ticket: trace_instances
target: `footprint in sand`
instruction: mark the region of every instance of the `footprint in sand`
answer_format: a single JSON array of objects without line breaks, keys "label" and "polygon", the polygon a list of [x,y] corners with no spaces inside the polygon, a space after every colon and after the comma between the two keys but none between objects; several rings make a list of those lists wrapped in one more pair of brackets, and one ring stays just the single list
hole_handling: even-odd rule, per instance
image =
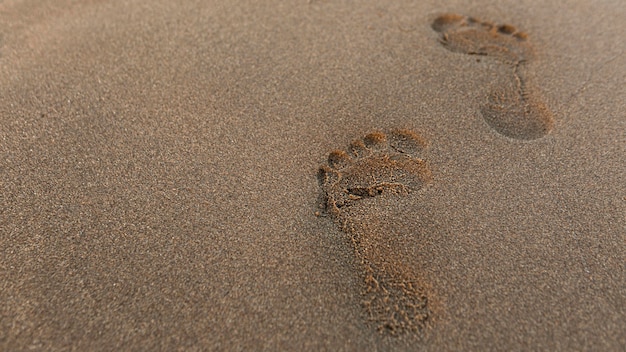
[{"label": "footprint in sand", "polygon": [[520,70],[533,55],[533,50],[526,33],[519,31],[513,26],[506,24],[499,25],[456,14],[445,14],[436,18],[431,26],[433,30],[441,34],[440,43],[450,51],[473,55],[481,55],[495,58],[512,67],[511,73],[490,95],[487,103],[481,109],[482,114],[488,125],[498,132],[510,138],[529,140],[536,139],[544,136],[552,130],[554,122],[550,111],[533,92]]},{"label": "footprint in sand", "polygon": [[386,134],[379,132],[370,133],[363,138],[352,142],[347,151],[337,150],[331,152],[328,157],[328,164],[320,167],[318,175],[322,191],[326,211],[350,238],[356,255],[361,264],[365,286],[363,304],[372,323],[384,334],[397,335],[409,332],[419,334],[431,316],[426,287],[412,270],[402,264],[398,257],[388,233],[375,228],[380,210],[386,200],[406,196],[419,190],[431,180],[431,174],[426,162],[416,156],[426,147],[426,141],[412,130],[395,130]]}]

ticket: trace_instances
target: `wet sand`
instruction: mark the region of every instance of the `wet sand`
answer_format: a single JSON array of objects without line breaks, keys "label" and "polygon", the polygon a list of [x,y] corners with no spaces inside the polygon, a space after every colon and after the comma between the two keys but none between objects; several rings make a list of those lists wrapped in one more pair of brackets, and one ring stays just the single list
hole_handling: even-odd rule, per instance
[{"label": "wet sand", "polygon": [[[0,307],[0,350],[433,350],[623,350],[626,346],[626,103],[625,8],[619,3],[501,1],[498,5],[422,2],[257,1],[151,1],[48,1],[0,0]],[[332,171],[327,178],[320,177],[320,168]]]}]

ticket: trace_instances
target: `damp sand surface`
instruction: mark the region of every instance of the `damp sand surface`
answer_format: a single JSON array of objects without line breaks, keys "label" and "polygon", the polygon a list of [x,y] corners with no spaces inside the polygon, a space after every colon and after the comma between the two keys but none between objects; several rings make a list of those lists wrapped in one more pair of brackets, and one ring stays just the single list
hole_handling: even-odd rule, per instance
[{"label": "damp sand surface", "polygon": [[560,2],[503,1],[494,7],[480,1],[473,4],[401,1],[387,4],[372,0],[353,4],[329,1],[192,1],[143,3],[139,1],[32,1],[0,0],[0,302],[0,350],[588,350],[623,350],[626,345],[626,229],[625,102],[624,7],[608,2],[563,7]]}]

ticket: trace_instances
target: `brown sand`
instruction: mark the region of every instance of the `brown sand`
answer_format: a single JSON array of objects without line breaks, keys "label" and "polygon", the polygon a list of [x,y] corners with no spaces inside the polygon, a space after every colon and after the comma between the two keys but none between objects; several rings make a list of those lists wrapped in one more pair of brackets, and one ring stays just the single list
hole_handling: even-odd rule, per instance
[{"label": "brown sand", "polygon": [[[231,1],[49,1],[1,0],[0,13],[0,350],[477,350],[625,350],[626,344],[626,75],[625,7],[616,2],[504,1],[497,3],[452,1],[442,6],[439,1]],[[416,191],[370,198],[368,221],[349,218],[373,243],[369,252],[409,281],[420,281],[417,290],[425,294],[429,319],[417,329],[394,335],[378,331],[368,319],[363,302],[363,267],[350,242],[351,234],[317,206],[324,195],[315,175],[330,153],[371,132],[399,129],[417,131],[430,145],[420,153],[433,178]],[[497,36],[525,32],[534,54],[517,74],[533,86],[521,98],[517,116],[537,116],[531,105],[544,104],[552,119],[544,134],[507,134],[495,126],[507,104],[512,65],[490,52],[470,56],[458,42],[456,51],[444,46],[432,22],[448,12],[500,25]]]}]

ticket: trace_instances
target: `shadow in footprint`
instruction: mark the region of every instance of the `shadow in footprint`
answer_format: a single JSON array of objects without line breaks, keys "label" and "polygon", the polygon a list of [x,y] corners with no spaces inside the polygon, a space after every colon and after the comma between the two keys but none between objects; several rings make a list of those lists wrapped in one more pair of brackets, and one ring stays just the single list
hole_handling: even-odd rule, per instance
[{"label": "shadow in footprint", "polygon": [[436,18],[431,25],[432,29],[441,34],[440,43],[450,51],[473,55],[481,55],[495,58],[512,67],[511,76],[506,78],[490,95],[487,103],[481,107],[481,112],[488,125],[501,134],[511,138],[526,140],[533,140],[544,136],[552,130],[554,123],[552,113],[539,98],[535,96],[529,88],[526,79],[520,73],[520,67],[533,58],[533,49],[528,40],[528,35],[507,24],[496,24],[457,14],[445,14]]},{"label": "shadow in footprint", "polygon": [[384,201],[397,197],[407,196],[419,190],[431,180],[431,174],[426,162],[416,156],[426,147],[426,141],[412,130],[395,130],[386,134],[379,132],[370,133],[363,138],[352,142],[347,151],[337,150],[329,153],[328,164],[320,167],[318,175],[326,210],[343,231],[349,235],[356,255],[361,264],[365,285],[363,303],[369,318],[380,332],[390,335],[397,335],[410,332],[419,335],[431,317],[431,311],[426,286],[414,272],[400,261],[389,237],[391,233],[383,233],[376,225],[380,207],[384,207]]}]

